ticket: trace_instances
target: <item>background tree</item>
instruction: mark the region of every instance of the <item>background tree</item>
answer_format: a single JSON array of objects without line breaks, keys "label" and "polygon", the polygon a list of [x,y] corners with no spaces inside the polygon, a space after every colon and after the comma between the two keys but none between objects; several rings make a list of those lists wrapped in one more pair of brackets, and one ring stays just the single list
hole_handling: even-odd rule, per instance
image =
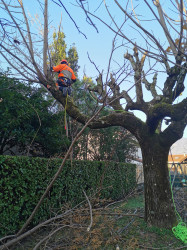
[{"label": "background tree", "polygon": [[67,59],[69,63],[71,68],[72,68],[76,75],[77,75],[78,71],[80,67],[78,64],[78,59],[79,59],[77,50],[75,46],[75,44],[73,44],[68,51],[68,55]]},{"label": "background tree", "polygon": [[117,127],[109,127],[109,128],[94,130],[88,128],[81,137],[78,141],[74,151],[75,157],[79,159],[87,160],[102,161],[128,162],[132,160],[136,150],[137,144],[132,135],[128,131],[123,128]]},{"label": "background tree", "polygon": [[61,31],[57,32],[59,33],[54,32],[53,35],[53,41],[51,45],[49,46],[50,52],[50,59],[52,63],[52,65],[56,65],[59,64],[62,59],[66,59],[75,73],[77,75],[79,68],[80,68],[78,64],[78,55],[77,50],[74,43],[67,52],[67,45],[65,41],[65,34]]},{"label": "background tree", "polygon": [[25,155],[48,157],[65,153],[69,144],[69,142],[65,134],[63,116],[63,112],[54,113],[54,107],[52,110],[53,98],[46,97],[46,93],[44,89],[34,87],[30,84],[23,84],[16,80],[8,78],[5,74],[1,73],[0,76],[0,87],[1,93],[0,114],[1,118],[0,129],[0,154]]},{"label": "background tree", "polygon": [[[102,5],[106,10],[111,19],[109,24],[102,19],[103,15],[98,17],[91,12],[91,8],[85,9],[87,5],[83,5],[81,0],[80,7],[84,8],[87,18],[97,18],[105,24],[109,29],[115,33],[115,38],[121,38],[128,42],[128,51],[124,54],[125,61],[117,71],[110,74],[110,59],[107,75],[104,80],[102,72],[100,73],[96,81],[96,85],[89,90],[98,94],[97,103],[94,110],[99,110],[99,105],[109,106],[114,110],[107,115],[98,114],[95,119],[90,122],[89,127],[94,129],[111,127],[112,126],[120,126],[128,130],[135,136],[138,141],[142,151],[143,158],[145,190],[145,219],[149,225],[153,225],[163,227],[171,227],[176,224],[176,217],[173,204],[169,181],[167,161],[168,153],[170,148],[173,143],[182,137],[187,122],[187,97],[177,103],[175,102],[185,88],[185,78],[187,69],[186,64],[186,36],[184,35],[186,24],[186,12],[185,5],[186,1],[171,1],[171,5],[165,6],[164,11],[159,0],[150,2],[143,0],[136,9],[132,8],[130,0],[123,6],[116,0],[109,3],[118,8],[122,18],[113,18],[114,14],[111,14],[104,0]],[[55,99],[65,106],[68,114],[77,121],[85,125],[89,118],[89,114],[82,113],[74,103],[71,97],[68,98],[67,103],[61,92],[56,91],[54,82],[51,75],[47,74],[47,54],[48,34],[47,30],[48,20],[47,12],[48,2],[49,1],[45,0],[44,15],[44,32],[42,37],[43,49],[43,56],[34,49],[33,38],[24,9],[22,1],[18,3],[22,10],[24,22],[18,24],[18,19],[15,19],[16,14],[13,7],[6,4],[5,0],[1,0],[5,10],[11,19],[20,35],[20,39],[21,47],[13,44],[11,40],[5,40],[0,44],[1,50],[1,54],[9,64],[12,67],[20,74],[29,81],[41,83],[45,88],[48,84],[52,84],[51,93]],[[160,124],[165,117],[169,118],[170,125],[163,131],[159,130]],[[139,110],[145,114],[146,118],[145,122],[136,117],[133,111]],[[143,95],[144,85],[152,96],[150,100],[145,100]],[[114,40],[111,58],[118,48]],[[129,90],[134,88],[136,97],[130,96]],[[180,40],[176,45],[174,36]],[[132,83],[131,87],[125,83],[129,77],[128,83]],[[158,80],[160,82],[159,87],[161,90],[157,91]],[[171,51],[167,52],[167,47],[171,47]],[[126,100],[123,106],[121,99]],[[41,60],[43,60],[43,68],[41,68]],[[158,73],[162,74],[161,78],[158,77]],[[138,18],[141,14],[141,23]],[[143,19],[145,12],[147,16]],[[116,11],[116,7],[111,9]],[[177,24],[173,20],[178,20]],[[21,28],[25,25],[24,29]]]},{"label": "background tree", "polygon": [[[126,162],[132,159],[132,155],[134,154],[134,149],[138,146],[133,137],[133,136],[124,129],[119,127],[110,127],[106,129],[101,129],[95,130],[87,128],[82,135],[78,140],[74,147],[72,155],[75,159],[94,160],[105,160]],[[99,95],[88,91],[88,87],[95,86],[92,79],[90,77],[84,76],[82,80],[78,80],[73,86],[73,98],[75,104],[83,114],[92,115],[95,111],[97,104],[97,96]],[[77,133],[82,127],[80,123],[68,116],[69,124],[69,138],[73,139]],[[106,115],[113,110],[109,108],[101,111],[102,115]]]},{"label": "background tree", "polygon": [[50,50],[50,57],[52,64],[52,65],[56,65],[60,63],[61,60],[66,58],[66,52],[67,46],[65,42],[65,34],[63,32],[59,31],[58,33],[54,32],[53,35],[53,41],[51,45],[49,46]]},{"label": "background tree", "polygon": [[[74,147],[74,157],[78,159],[91,160],[105,160],[121,162],[127,162],[132,159],[135,151],[134,151],[137,146],[135,139],[128,131],[121,127],[109,127],[105,129],[100,129],[96,130],[87,128],[77,142]],[[88,88],[94,88],[95,84],[91,78],[84,75],[82,81],[78,81],[74,87],[73,97],[75,104],[83,114],[91,116],[94,112],[98,104],[97,101],[99,94],[88,91]],[[80,123],[79,123],[74,120],[70,120],[71,122],[70,129],[71,127],[71,133],[74,137],[77,131],[77,129],[82,127]],[[113,110],[110,108],[106,108],[100,113],[104,116],[108,115]]]}]

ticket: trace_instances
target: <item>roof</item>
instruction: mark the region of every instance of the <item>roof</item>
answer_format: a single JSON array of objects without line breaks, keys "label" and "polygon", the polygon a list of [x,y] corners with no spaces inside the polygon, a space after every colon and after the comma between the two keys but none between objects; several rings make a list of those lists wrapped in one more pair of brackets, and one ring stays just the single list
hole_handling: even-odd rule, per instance
[{"label": "roof", "polygon": [[182,154],[184,155],[168,155],[168,163],[180,163],[187,159],[187,154]]},{"label": "roof", "polygon": [[176,155],[182,155],[187,154],[187,138],[183,138],[185,137],[182,138],[176,142],[171,146],[169,154]]}]

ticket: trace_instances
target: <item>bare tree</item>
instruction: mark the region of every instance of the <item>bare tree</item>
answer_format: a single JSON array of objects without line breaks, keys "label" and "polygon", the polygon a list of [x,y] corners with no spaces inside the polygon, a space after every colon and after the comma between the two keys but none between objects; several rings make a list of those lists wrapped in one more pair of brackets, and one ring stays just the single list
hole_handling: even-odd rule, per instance
[{"label": "bare tree", "polygon": [[[136,137],[142,150],[145,187],[145,219],[148,224],[163,227],[171,227],[175,224],[177,219],[175,214],[169,180],[167,161],[169,150],[172,144],[182,137],[187,121],[187,100],[185,96],[181,102],[175,102],[185,89],[185,78],[187,70],[186,63],[186,31],[187,27],[185,1],[171,0],[165,10],[159,0],[151,1],[141,1],[138,6],[133,6],[131,1],[126,1],[123,7],[117,0],[108,3],[103,0],[101,7],[106,9],[111,20],[110,25],[93,11],[91,11],[87,1],[76,1],[86,14],[86,18],[91,20],[95,18],[105,24],[107,28],[114,32],[115,36],[127,42],[122,44],[129,49],[124,56],[125,64],[121,66],[119,71],[110,74],[110,63],[112,59],[112,53],[110,60],[106,79],[104,81],[103,72],[99,73],[95,87],[90,89],[99,104],[113,107],[113,112],[105,116],[98,115],[89,123],[89,127],[95,129],[113,126],[120,126],[128,130]],[[0,45],[0,53],[7,61],[11,67],[27,80],[40,83],[45,87],[50,83],[52,96],[66,107],[67,114],[84,125],[89,119],[88,115],[83,114],[74,103],[72,98],[68,97],[67,103],[61,92],[55,90],[55,86],[46,61],[48,51],[47,12],[47,0],[44,5],[44,26],[39,37],[29,29],[29,21],[24,10],[23,3],[19,0],[16,6],[22,12],[23,20],[19,23],[16,17],[15,6],[8,6],[7,1],[2,0],[4,10],[11,20],[15,28],[12,36],[5,36]],[[142,111],[146,117],[145,123],[133,114],[135,110]],[[160,123],[167,117],[169,124],[165,130],[160,130]],[[145,101],[144,86],[151,94],[153,98],[149,101]],[[117,7],[122,17],[115,19],[112,11]],[[146,18],[145,11],[138,13],[142,4],[150,14]],[[136,99],[129,95],[131,89],[135,89]],[[132,84],[125,89],[127,80]],[[113,51],[118,49],[114,42]],[[14,43],[14,38],[20,43]],[[39,45],[42,41],[42,51]],[[110,4],[114,8],[110,11]],[[134,39],[129,35],[134,34]],[[126,101],[122,106],[122,100]],[[91,24],[96,27],[92,20]],[[163,75],[160,79],[158,74]]]}]

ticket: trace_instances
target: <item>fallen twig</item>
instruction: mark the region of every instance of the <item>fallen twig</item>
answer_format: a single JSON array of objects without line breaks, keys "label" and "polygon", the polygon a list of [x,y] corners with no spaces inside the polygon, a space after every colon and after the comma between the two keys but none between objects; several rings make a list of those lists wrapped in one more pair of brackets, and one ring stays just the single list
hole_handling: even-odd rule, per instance
[{"label": "fallen twig", "polygon": [[21,235],[16,237],[16,235],[15,234],[14,236],[15,238],[6,243],[3,243],[3,241],[10,237],[14,237],[13,236],[13,235],[7,236],[4,237],[0,239],[1,243],[2,241],[2,246],[0,248],[1,250],[6,249],[12,245],[17,243],[19,241],[23,239],[37,231],[39,229],[46,226],[50,223],[56,220],[58,220],[66,216],[71,213],[73,213],[74,210],[83,203],[86,201],[84,200],[73,208],[67,211],[60,215],[58,215],[43,222],[39,224],[33,228]]},{"label": "fallen twig", "polygon": [[90,218],[91,222],[90,220],[90,225],[88,226],[87,231],[89,232],[92,226],[93,222],[92,209],[91,203],[90,202],[84,190],[83,191],[83,192],[86,198],[89,205],[90,213]]},{"label": "fallen twig", "polygon": [[69,226],[67,225],[65,225],[63,226],[59,228],[58,228],[44,238],[38,243],[37,244],[33,249],[33,250],[37,250],[39,246],[52,236],[59,231],[65,227]]},{"label": "fallen twig", "polygon": [[[118,230],[117,233],[120,234],[125,230],[133,223],[135,219],[133,218],[126,226],[121,229]],[[134,216],[136,214],[137,210],[137,208],[134,213]]]}]

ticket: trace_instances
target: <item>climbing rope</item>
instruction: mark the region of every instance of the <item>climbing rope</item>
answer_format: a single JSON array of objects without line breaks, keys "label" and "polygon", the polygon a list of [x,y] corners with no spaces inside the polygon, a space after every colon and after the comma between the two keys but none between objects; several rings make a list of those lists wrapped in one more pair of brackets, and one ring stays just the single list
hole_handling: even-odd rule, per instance
[{"label": "climbing rope", "polygon": [[67,92],[66,99],[66,100],[64,112],[64,121],[65,131],[67,128],[67,119],[66,112],[67,104],[68,94]]},{"label": "climbing rope", "polygon": [[179,239],[186,244],[187,244],[187,229],[186,225],[182,220],[182,219],[177,210],[176,207],[174,200],[173,192],[172,188],[171,179],[170,171],[169,170],[170,182],[172,197],[172,199],[176,215],[177,215],[178,219],[178,225],[172,228],[172,231],[177,239]]},{"label": "climbing rope", "polygon": [[182,241],[186,244],[187,244],[187,228],[185,223],[183,222],[179,222],[177,226],[172,228],[172,230],[176,238],[181,240]]}]

